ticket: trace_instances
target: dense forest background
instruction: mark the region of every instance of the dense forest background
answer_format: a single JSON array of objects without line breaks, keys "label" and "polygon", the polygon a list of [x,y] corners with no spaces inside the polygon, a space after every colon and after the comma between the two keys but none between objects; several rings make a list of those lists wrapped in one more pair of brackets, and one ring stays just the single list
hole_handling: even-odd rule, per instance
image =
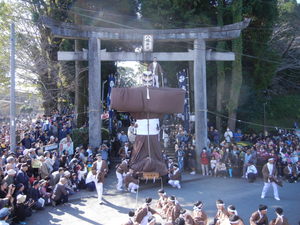
[{"label": "dense forest background", "polygon": [[[269,129],[276,127],[292,128],[300,119],[300,5],[294,0],[213,0],[209,1],[197,0],[109,0],[23,0],[17,1],[1,0],[0,5],[0,83],[1,87],[8,87],[8,78],[5,77],[9,70],[9,25],[14,20],[17,30],[17,76],[27,82],[31,86],[38,89],[43,101],[43,107],[46,113],[55,108],[69,107],[74,108],[78,116],[78,126],[86,122],[88,101],[87,94],[87,62],[58,62],[56,53],[60,50],[70,51],[88,49],[87,41],[79,40],[66,40],[53,37],[50,30],[43,25],[41,18],[46,16],[61,22],[69,22],[79,24],[106,27],[119,27],[131,29],[137,28],[150,29],[189,28],[213,26],[221,26],[241,21],[245,18],[251,18],[251,23],[243,32],[240,38],[230,41],[209,42],[207,48],[216,51],[234,51],[237,59],[233,62],[207,62],[207,73],[208,115],[211,124],[215,125],[221,130],[228,126],[232,129],[238,128],[259,131],[263,129],[264,120]],[[193,103],[193,63],[161,62],[170,86],[177,87],[176,73],[184,68],[189,70],[191,87],[190,94]],[[110,51],[133,51],[142,44],[107,41],[102,43],[102,47]],[[186,51],[193,46],[191,42],[154,44],[154,51]],[[117,68],[117,62],[104,62],[102,66],[102,81],[106,80],[109,75],[117,72],[134,75],[134,71],[127,68]]]}]

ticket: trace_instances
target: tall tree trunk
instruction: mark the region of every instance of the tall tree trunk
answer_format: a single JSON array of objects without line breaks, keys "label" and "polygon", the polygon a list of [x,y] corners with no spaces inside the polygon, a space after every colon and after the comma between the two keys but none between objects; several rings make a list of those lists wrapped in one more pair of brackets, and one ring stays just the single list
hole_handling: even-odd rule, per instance
[{"label": "tall tree trunk", "polygon": [[[86,97],[87,82],[86,81],[87,77],[88,77],[85,63],[82,61],[75,61],[75,113],[77,116],[76,123],[77,127],[82,127],[87,121],[87,114],[86,112],[88,101]],[[75,51],[81,51],[85,47],[84,42],[86,41],[80,40],[75,40]],[[82,18],[80,15],[76,14],[75,13],[74,18],[75,24],[79,24],[78,25],[82,24]],[[85,7],[83,5],[84,0],[79,0],[77,3],[79,8]]]},{"label": "tall tree trunk", "polygon": [[[232,49],[234,53],[235,51],[235,61],[233,61],[232,66],[232,76],[230,92],[230,97],[228,105],[228,114],[229,118],[228,122],[228,126],[231,130],[235,130],[236,124],[236,119],[241,87],[243,78],[242,75],[242,56],[241,56],[243,48],[242,37],[241,35],[240,37],[232,41]],[[242,21],[242,9],[243,5],[242,0],[234,0],[232,4],[232,8],[233,22],[234,23]]]},{"label": "tall tree trunk", "polygon": [[54,72],[54,68],[51,69],[45,73],[40,75],[39,78],[41,85],[41,90],[43,102],[44,113],[47,115],[51,114],[51,111],[55,109],[57,109],[58,92],[58,88],[57,83],[55,78],[57,73]]},{"label": "tall tree trunk", "polygon": [[[222,114],[224,110],[223,109],[223,100],[225,88],[225,74],[224,61],[218,61],[216,62],[217,66],[217,90],[216,109],[217,113],[218,113]],[[218,0],[218,4],[217,11],[218,12],[217,19],[218,26],[223,26],[224,24],[223,19],[224,13],[224,4],[223,0]],[[222,128],[222,126],[221,117],[217,115],[216,118],[216,127],[220,132]],[[219,41],[217,44],[217,51],[224,51],[225,47],[225,41]]]},{"label": "tall tree trunk", "polygon": [[[85,111],[87,103],[85,90],[86,88],[86,84],[87,74],[86,67],[82,61],[76,61],[75,64],[75,114],[77,115],[77,119],[76,124],[77,122],[77,127],[81,127],[86,123],[87,119],[87,114]],[[75,40],[75,51],[82,51],[82,49],[84,45],[83,40]]]}]

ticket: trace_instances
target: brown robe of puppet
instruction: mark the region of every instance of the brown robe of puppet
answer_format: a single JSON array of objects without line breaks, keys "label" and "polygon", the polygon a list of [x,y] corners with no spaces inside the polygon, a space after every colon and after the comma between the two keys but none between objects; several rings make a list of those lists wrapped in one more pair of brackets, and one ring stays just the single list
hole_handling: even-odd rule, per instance
[{"label": "brown robe of puppet", "polygon": [[[139,120],[160,119],[164,114],[173,113],[182,113],[184,108],[184,103],[185,91],[178,88],[166,88],[144,87],[139,87],[135,88],[113,88],[111,95],[111,108],[120,112],[129,112],[133,118]],[[139,135],[137,134],[131,155],[130,166],[134,171],[143,172],[157,172],[162,176],[168,173],[165,163],[163,159],[159,141],[159,134],[151,135]]]}]

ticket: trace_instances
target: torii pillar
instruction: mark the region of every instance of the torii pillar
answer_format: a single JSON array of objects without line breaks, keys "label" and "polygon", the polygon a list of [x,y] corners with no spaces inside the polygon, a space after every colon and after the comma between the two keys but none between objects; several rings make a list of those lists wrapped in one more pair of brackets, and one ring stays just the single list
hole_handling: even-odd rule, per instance
[{"label": "torii pillar", "polygon": [[101,56],[100,52],[101,46],[101,41],[97,38],[93,37],[89,39],[88,64],[88,74],[89,80],[88,84],[89,102],[89,144],[94,148],[99,147],[102,141],[101,132],[102,123],[101,116],[101,106],[102,108],[101,101]]},{"label": "torii pillar", "polygon": [[206,45],[205,40],[201,39],[195,39],[194,42],[194,87],[195,121],[195,125],[196,149],[197,159],[201,158],[200,157],[200,152],[203,147],[207,147],[207,142],[208,138],[207,131],[208,130],[207,123],[207,100],[206,77]]}]

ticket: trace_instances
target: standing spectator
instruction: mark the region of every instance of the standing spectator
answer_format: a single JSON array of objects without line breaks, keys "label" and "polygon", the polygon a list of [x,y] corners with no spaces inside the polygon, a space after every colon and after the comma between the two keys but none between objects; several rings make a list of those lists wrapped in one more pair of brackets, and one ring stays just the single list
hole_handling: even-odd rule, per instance
[{"label": "standing spectator", "polygon": [[58,137],[58,126],[57,122],[52,122],[52,123],[49,130],[49,135],[51,135],[55,137]]},{"label": "standing spectator", "polygon": [[175,153],[177,157],[179,169],[181,171],[183,171],[184,167],[184,153],[185,155],[183,148],[178,146],[178,144],[175,144]]},{"label": "standing spectator", "polygon": [[197,174],[196,173],[196,169],[195,166],[196,168],[195,156],[196,158],[195,154],[195,150],[194,146],[190,145],[189,146],[189,150],[188,148],[187,154],[189,169],[191,170],[190,174],[193,175]]},{"label": "standing spectator", "polygon": [[220,135],[218,130],[216,129],[214,129],[212,136],[213,134],[213,141],[215,145],[219,145],[220,141]]},{"label": "standing spectator", "polygon": [[130,143],[133,144],[135,141],[136,134],[137,130],[136,132],[136,127],[134,122],[131,122],[130,127],[129,125],[127,135]]},{"label": "standing spectator", "polygon": [[230,158],[228,158],[227,162],[226,160],[226,165],[228,172],[229,177],[232,178],[233,176],[233,166]]},{"label": "standing spectator", "polygon": [[247,168],[249,164],[249,160],[250,161],[252,156],[250,151],[249,148],[244,156],[243,167],[243,174],[242,178],[246,178],[246,174]]},{"label": "standing spectator", "polygon": [[228,143],[231,143],[233,137],[233,133],[228,127],[226,131],[224,134],[225,141]]},{"label": "standing spectator", "polygon": [[124,146],[126,141],[127,143],[129,141],[127,136],[124,131],[121,131],[121,133],[119,137],[119,141],[120,141],[122,146]]},{"label": "standing spectator", "polygon": [[23,147],[26,149],[30,149],[32,146],[33,141],[31,139],[28,133],[26,133],[24,138],[23,138],[21,142]]},{"label": "standing spectator", "polygon": [[167,148],[169,144],[169,136],[167,132],[166,133],[166,129],[163,129],[162,133],[163,131],[162,137],[164,145],[164,148]]},{"label": "standing spectator", "polygon": [[234,133],[233,136],[235,142],[239,142],[242,141],[243,135],[240,129],[238,129],[237,132]]},{"label": "standing spectator", "polygon": [[202,175],[205,176],[209,175],[208,164],[209,166],[209,158],[206,148],[203,148],[203,149],[200,155],[200,161],[201,165]]},{"label": "standing spectator", "polygon": [[103,161],[104,159],[107,163],[108,161],[109,153],[109,149],[107,145],[106,144],[102,144],[100,148],[100,149],[99,153],[101,154]]}]

